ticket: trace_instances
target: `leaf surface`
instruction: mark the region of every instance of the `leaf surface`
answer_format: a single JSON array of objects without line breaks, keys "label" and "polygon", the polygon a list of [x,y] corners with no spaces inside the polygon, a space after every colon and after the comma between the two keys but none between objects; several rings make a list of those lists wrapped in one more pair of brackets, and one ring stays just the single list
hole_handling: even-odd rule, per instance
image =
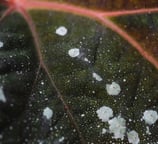
[{"label": "leaf surface", "polygon": [[[150,127],[151,136],[146,133],[146,124],[142,120],[143,112],[148,109],[158,110],[157,99],[158,76],[157,69],[149,62],[125,39],[114,31],[94,19],[73,14],[48,10],[37,10],[29,10],[29,14],[33,20],[39,40],[41,57],[39,57],[37,50],[37,45],[34,45],[35,37],[32,36],[26,23],[18,14],[13,14],[4,19],[0,24],[1,34],[1,39],[5,45],[0,51],[1,59],[1,85],[3,86],[5,94],[7,98],[7,103],[1,103],[1,126],[2,143],[61,143],[84,143],[128,143],[127,136],[125,136],[124,140],[112,138],[113,134],[108,133],[102,135],[102,128],[109,129],[108,122],[102,122],[97,116],[96,112],[100,107],[105,106],[111,107],[114,113],[114,117],[121,115],[126,121],[127,131],[134,130],[138,132],[140,140],[144,143],[153,142],[157,140],[158,135],[156,131],[158,127],[157,124]],[[139,41],[142,46],[150,52],[157,58],[157,53],[156,40],[158,20],[156,13],[148,15],[144,14],[138,15],[122,16],[114,18],[111,20],[132,36]],[[112,96],[107,93],[106,85],[114,82],[118,83],[122,91],[116,96]],[[47,107],[53,110],[53,116],[49,121],[44,117],[43,110]],[[60,26],[64,26],[68,31],[64,37],[59,35],[55,32]],[[68,52],[75,47],[80,50],[79,56],[74,58],[70,56]],[[97,73],[102,79],[102,81],[98,81],[93,77],[93,73]],[[37,69],[41,62],[39,58],[45,66]],[[73,119],[71,119],[69,112],[73,115]],[[60,94],[62,95],[63,101],[61,99]]]}]

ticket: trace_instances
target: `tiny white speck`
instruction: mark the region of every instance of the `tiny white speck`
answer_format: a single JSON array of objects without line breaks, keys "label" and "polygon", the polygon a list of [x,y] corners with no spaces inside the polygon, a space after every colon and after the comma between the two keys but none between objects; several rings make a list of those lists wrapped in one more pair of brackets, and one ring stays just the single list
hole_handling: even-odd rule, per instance
[{"label": "tiny white speck", "polygon": [[41,85],[44,85],[44,83],[45,82],[41,81]]},{"label": "tiny white speck", "polygon": [[138,144],[140,141],[138,134],[135,130],[133,130],[129,132],[128,131],[127,135],[129,143],[136,144]]},{"label": "tiny white speck", "polygon": [[80,54],[80,50],[77,48],[72,48],[74,49],[70,49],[68,52],[69,56],[74,58],[75,57],[79,56]]},{"label": "tiny white speck", "polygon": [[59,142],[63,142],[65,138],[64,137],[60,137],[62,138],[59,138]]},{"label": "tiny white speck", "polygon": [[113,118],[113,111],[110,107],[104,106],[101,107],[96,111],[98,118],[102,120],[102,122],[107,122],[112,116]]},{"label": "tiny white speck", "polygon": [[104,127],[102,130],[102,134],[105,134],[107,131]]},{"label": "tiny white speck", "polygon": [[146,126],[146,134],[151,135],[151,133],[149,127],[150,126]]},{"label": "tiny white speck", "polygon": [[66,27],[62,26],[61,26],[57,28],[55,33],[58,35],[63,36],[65,36],[66,35],[68,31]]},{"label": "tiny white speck", "polygon": [[89,58],[84,58],[85,63],[86,62],[91,63],[88,59]]},{"label": "tiny white speck", "polygon": [[118,95],[119,94],[121,90],[120,85],[115,82],[112,82],[112,84],[106,84],[106,89],[108,94],[111,95]]},{"label": "tiny white speck", "polygon": [[4,44],[1,40],[0,42],[0,47],[1,49],[4,45]]},{"label": "tiny white speck", "polygon": [[3,91],[3,87],[1,85],[0,87],[0,101],[4,102],[5,103],[7,101]]},{"label": "tiny white speck", "polygon": [[145,120],[146,124],[152,125],[153,124],[158,120],[158,113],[156,111],[152,110],[146,110],[143,114],[143,115],[142,119]]},{"label": "tiny white speck", "polygon": [[51,110],[49,107],[46,107],[43,111],[43,116],[45,116],[48,120],[52,118],[53,114],[52,108]]},{"label": "tiny white speck", "polygon": [[81,114],[81,117],[84,117],[85,115],[86,114]]},{"label": "tiny white speck", "polygon": [[103,80],[101,76],[94,72],[93,71],[92,76],[93,78],[98,81],[102,81]]}]

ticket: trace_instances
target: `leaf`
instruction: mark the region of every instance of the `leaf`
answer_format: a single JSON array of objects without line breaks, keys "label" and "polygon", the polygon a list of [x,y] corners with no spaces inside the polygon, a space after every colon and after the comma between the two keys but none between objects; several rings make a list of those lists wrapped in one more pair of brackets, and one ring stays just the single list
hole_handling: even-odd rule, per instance
[{"label": "leaf", "polygon": [[[141,120],[143,116],[143,111],[150,109],[158,110],[157,99],[158,76],[157,69],[150,62],[145,59],[149,56],[154,57],[150,54],[143,58],[144,54],[138,52],[135,48],[132,42],[128,39],[133,34],[142,45],[149,45],[156,46],[156,36],[153,43],[147,42],[139,35],[139,31],[144,32],[150,39],[150,33],[156,35],[157,17],[156,13],[148,15],[144,14],[131,16],[122,16],[111,19],[105,19],[112,24],[118,23],[112,26],[105,22],[101,23],[95,18],[89,15],[89,9],[85,17],[83,13],[79,16],[74,14],[75,11],[82,10],[75,6],[73,11],[66,14],[63,10],[53,11],[53,7],[45,10],[38,10],[39,2],[34,6],[35,10],[24,11],[29,9],[29,4],[33,4],[34,1],[27,2],[22,7],[24,10],[16,6],[21,1],[12,1],[13,9],[6,11],[5,16],[2,12],[2,22],[0,23],[1,35],[0,39],[4,42],[4,46],[0,52],[2,56],[1,61],[1,84],[8,102],[0,104],[1,116],[0,126],[1,134],[1,143],[8,143],[66,143],[128,143],[127,136],[123,140],[119,139],[113,139],[111,133],[102,134],[102,129],[109,129],[108,122],[102,122],[97,116],[96,110],[105,105],[112,108],[115,117],[119,115],[126,119],[127,127],[127,131],[134,130],[138,132],[141,142],[146,143],[154,143],[157,139],[157,124],[150,126],[150,137],[146,132],[147,125]],[[106,85],[114,82],[119,83],[122,92],[116,96],[110,96],[106,90]],[[53,112],[53,116],[49,121],[44,117],[43,110],[48,106]],[[61,26],[64,26],[69,32],[64,36],[60,36],[54,32]],[[74,58],[70,56],[68,52],[74,48],[80,49],[80,55]],[[118,28],[114,27],[118,25],[129,32],[126,38],[124,34],[119,33]],[[93,76],[93,72],[97,74],[104,80],[98,82]],[[24,19],[16,13],[11,15],[12,10],[17,10],[24,18]],[[150,23],[149,18],[151,18],[154,24]],[[99,14],[97,11],[93,10],[95,14]],[[63,5],[60,2],[58,6]]]}]

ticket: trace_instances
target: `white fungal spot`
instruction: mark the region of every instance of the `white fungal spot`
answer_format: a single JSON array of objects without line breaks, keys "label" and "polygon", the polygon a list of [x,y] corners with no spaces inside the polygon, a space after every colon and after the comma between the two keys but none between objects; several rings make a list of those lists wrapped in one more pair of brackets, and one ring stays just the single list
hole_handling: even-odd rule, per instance
[{"label": "white fungal spot", "polygon": [[106,84],[106,89],[108,94],[111,95],[118,95],[119,94],[121,90],[120,85],[115,82],[112,82],[112,84]]},{"label": "white fungal spot", "polygon": [[113,111],[110,107],[104,106],[101,107],[96,111],[98,118],[102,120],[102,122],[106,122],[109,121],[110,118],[113,117]]},{"label": "white fungal spot", "polygon": [[4,45],[4,44],[1,40],[0,42],[0,47],[1,49]]},{"label": "white fungal spot", "polygon": [[68,52],[69,56],[74,58],[75,57],[79,56],[80,54],[80,50],[77,48],[72,48],[74,49],[70,49]]},{"label": "white fungal spot", "polygon": [[103,80],[101,76],[94,72],[93,71],[92,76],[93,78],[98,81],[102,81]]},{"label": "white fungal spot", "polygon": [[63,142],[65,138],[62,136],[63,137],[59,138],[59,142]]},{"label": "white fungal spot", "polygon": [[114,134],[114,138],[116,139],[121,138],[123,141],[126,130],[126,120],[125,119],[120,117],[119,115],[118,117],[114,117],[114,118],[108,121],[108,122],[110,126],[109,127],[110,133],[113,133]]},{"label": "white fungal spot", "polygon": [[62,26],[61,26],[57,28],[55,33],[58,35],[63,36],[65,36],[66,35],[68,31],[66,27]]},{"label": "white fungal spot", "polygon": [[45,116],[48,120],[52,118],[53,114],[52,108],[51,110],[49,107],[46,107],[43,111],[43,116]]},{"label": "white fungal spot", "polygon": [[138,134],[135,130],[133,130],[129,132],[128,131],[127,135],[129,143],[136,144],[138,144],[140,141]]},{"label": "white fungal spot", "polygon": [[7,101],[6,98],[4,94],[3,88],[4,87],[0,86],[0,101],[2,101],[4,103]]},{"label": "white fungal spot", "polygon": [[145,120],[146,124],[152,125],[153,124],[158,120],[158,113],[156,111],[152,110],[146,110],[143,114],[143,119]]}]

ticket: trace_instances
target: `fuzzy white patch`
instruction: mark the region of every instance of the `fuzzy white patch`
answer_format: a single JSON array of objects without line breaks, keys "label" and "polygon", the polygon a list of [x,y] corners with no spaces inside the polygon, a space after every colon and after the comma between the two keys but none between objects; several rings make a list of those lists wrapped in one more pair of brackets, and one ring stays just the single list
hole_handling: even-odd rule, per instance
[{"label": "fuzzy white patch", "polygon": [[70,49],[68,52],[69,56],[74,58],[75,57],[79,56],[80,54],[80,50],[77,48],[72,48],[74,49]]},{"label": "fuzzy white patch", "polygon": [[4,103],[7,101],[6,98],[4,94],[3,88],[4,87],[0,86],[0,101],[2,101]]},{"label": "fuzzy white patch", "polygon": [[108,94],[111,95],[118,95],[121,91],[120,85],[115,82],[112,82],[112,84],[106,84],[106,89]]},{"label": "fuzzy white patch", "polygon": [[103,80],[100,75],[96,74],[98,73],[93,72],[92,75],[93,78],[98,81],[102,81]]},{"label": "fuzzy white patch", "polygon": [[4,45],[4,44],[1,40],[0,42],[0,47],[1,49]]},{"label": "fuzzy white patch", "polygon": [[138,144],[140,141],[138,134],[135,130],[133,130],[129,132],[128,131],[127,135],[129,143],[136,144]]},{"label": "fuzzy white patch", "polygon": [[158,113],[156,111],[152,110],[146,110],[143,114],[143,119],[145,120],[146,124],[152,125],[153,124],[158,120]]},{"label": "fuzzy white patch", "polygon": [[43,116],[45,116],[48,120],[52,118],[53,114],[52,108],[51,110],[49,107],[46,107],[43,111]]},{"label": "fuzzy white patch", "polygon": [[66,35],[68,31],[66,27],[62,26],[61,26],[57,28],[55,33],[58,35],[63,36],[65,36]]},{"label": "fuzzy white patch", "polygon": [[102,122],[106,122],[109,121],[110,118],[113,117],[113,111],[110,107],[104,106],[103,106],[99,108],[96,112],[98,116],[98,118],[102,120]]},{"label": "fuzzy white patch", "polygon": [[114,138],[116,139],[121,138],[123,141],[126,130],[126,120],[125,119],[120,117],[119,115],[118,117],[114,117],[114,118],[108,121],[108,122],[110,126],[109,127],[110,133],[113,133],[114,134]]}]

